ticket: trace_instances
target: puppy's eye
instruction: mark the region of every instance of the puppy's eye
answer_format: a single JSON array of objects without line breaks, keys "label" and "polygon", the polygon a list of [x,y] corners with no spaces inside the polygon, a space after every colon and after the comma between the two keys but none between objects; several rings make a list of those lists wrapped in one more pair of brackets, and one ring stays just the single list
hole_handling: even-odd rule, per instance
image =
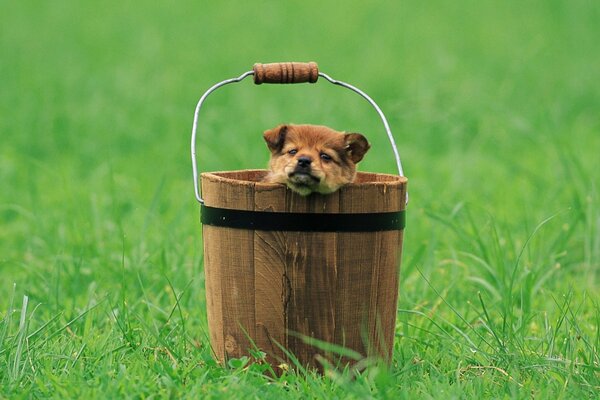
[{"label": "puppy's eye", "polygon": [[292,149],[288,151],[288,154],[293,155],[297,154],[297,149]]},{"label": "puppy's eye", "polygon": [[332,159],[332,157],[325,153],[321,153],[320,156],[322,160],[327,161],[331,161]]}]

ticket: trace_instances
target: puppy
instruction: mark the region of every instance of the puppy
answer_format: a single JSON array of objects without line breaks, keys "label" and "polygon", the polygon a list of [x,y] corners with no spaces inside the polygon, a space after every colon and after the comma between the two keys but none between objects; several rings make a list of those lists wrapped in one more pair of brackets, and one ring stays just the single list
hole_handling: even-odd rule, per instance
[{"label": "puppy", "polygon": [[344,185],[353,181],[356,174],[356,164],[362,160],[370,145],[365,137],[358,133],[346,133],[338,132],[325,126],[307,125],[293,125],[289,124],[278,126],[264,132],[264,138],[271,153],[271,158],[269,164],[270,172],[262,181],[266,182],[286,184],[289,188],[302,196],[306,196],[314,192],[325,194],[334,192]]}]

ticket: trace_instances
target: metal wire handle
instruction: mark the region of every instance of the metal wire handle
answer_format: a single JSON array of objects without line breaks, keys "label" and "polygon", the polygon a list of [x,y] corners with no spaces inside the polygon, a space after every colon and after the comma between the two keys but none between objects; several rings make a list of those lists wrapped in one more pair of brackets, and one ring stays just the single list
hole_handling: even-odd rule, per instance
[{"label": "metal wire handle", "polygon": [[[233,83],[237,83],[243,80],[247,77],[255,74],[254,70],[242,73],[239,77],[225,80],[214,85],[207,90],[201,97],[196,106],[194,115],[191,139],[191,154],[193,173],[195,196],[199,203],[204,204],[203,198],[201,197],[196,156],[196,142],[198,118],[199,112],[204,102],[209,95],[217,89],[223,86]],[[358,94],[368,101],[377,112],[382,121],[394,153],[399,176],[404,176],[400,158],[395,141],[386,118],[379,106],[375,103],[373,99],[364,92],[352,85],[332,78],[319,71],[318,76],[322,77],[331,83],[351,90]]]}]

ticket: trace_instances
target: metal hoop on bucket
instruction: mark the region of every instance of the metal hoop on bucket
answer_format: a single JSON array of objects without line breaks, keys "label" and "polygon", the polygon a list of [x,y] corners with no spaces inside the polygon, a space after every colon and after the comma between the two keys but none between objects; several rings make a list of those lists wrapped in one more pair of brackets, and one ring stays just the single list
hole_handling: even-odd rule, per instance
[{"label": "metal hoop on bucket", "polygon": [[332,78],[324,73],[318,71],[318,66],[314,63],[279,63],[277,64],[255,64],[253,70],[244,73],[236,78],[227,79],[216,84],[209,88],[202,96],[196,106],[194,115],[191,139],[191,154],[193,173],[195,196],[199,203],[205,204],[200,192],[198,176],[198,171],[196,153],[196,142],[198,118],[199,112],[204,102],[209,95],[220,87],[233,83],[237,83],[252,75],[256,84],[267,83],[299,83],[304,82],[315,83],[318,76],[322,77],[332,84],[344,87],[358,94],[366,100],[377,112],[383,124],[394,153],[399,176],[404,176],[402,165],[395,141],[391,132],[387,119],[380,108],[371,97],[364,92],[352,85]]}]

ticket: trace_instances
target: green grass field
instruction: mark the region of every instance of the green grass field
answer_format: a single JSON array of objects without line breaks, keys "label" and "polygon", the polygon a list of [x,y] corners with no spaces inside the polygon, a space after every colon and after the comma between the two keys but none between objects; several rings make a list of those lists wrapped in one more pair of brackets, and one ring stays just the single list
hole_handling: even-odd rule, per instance
[{"label": "green grass field", "polygon": [[[597,398],[600,388],[600,58],[600,5],[597,1],[415,2],[179,2],[169,5],[111,0],[97,3],[56,0],[51,2],[1,2],[0,24],[0,398],[421,398]],[[256,62],[317,60],[323,72],[367,91],[384,109],[399,146],[410,188],[393,364],[389,369],[374,367],[354,377],[349,370],[323,376],[292,372],[276,379],[263,374],[264,366],[233,359],[225,368],[212,361],[207,332],[199,207],[193,196],[189,144],[193,111],[198,98],[212,83],[244,73]],[[215,92],[203,110],[200,122],[199,156],[202,170],[228,170],[266,167],[268,154],[261,138],[262,131],[282,122],[315,123],[365,133],[373,145],[360,170],[393,173],[395,164],[382,127],[373,110],[357,96],[332,85],[256,86],[249,81]]]}]

